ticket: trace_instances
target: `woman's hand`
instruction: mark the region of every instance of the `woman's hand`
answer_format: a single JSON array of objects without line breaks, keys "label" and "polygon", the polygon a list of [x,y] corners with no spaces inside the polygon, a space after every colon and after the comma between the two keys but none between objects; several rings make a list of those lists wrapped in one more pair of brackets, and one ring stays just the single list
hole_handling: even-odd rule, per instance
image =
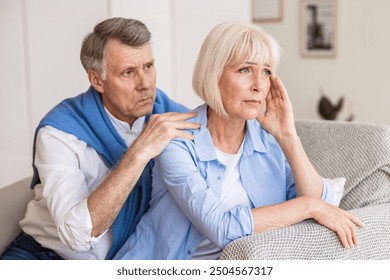
[{"label": "woman's hand", "polygon": [[356,217],[350,213],[326,202],[319,198],[311,196],[303,196],[280,203],[251,209],[254,225],[254,232],[257,233],[294,224],[310,218],[314,219],[319,223],[333,231],[337,234],[342,244],[346,248],[352,248],[358,244],[357,231],[357,227],[364,227],[364,224]]},{"label": "woman's hand", "polygon": [[313,217],[317,222],[327,227],[333,231],[337,233],[343,246],[348,249],[354,247],[358,244],[358,240],[356,231],[357,227],[364,227],[364,225],[357,217],[346,211],[340,208],[325,202],[318,198],[318,202],[315,207],[315,211]]},{"label": "woman's hand", "polygon": [[284,86],[280,79],[273,73],[270,78],[271,80],[271,85],[270,90],[266,98],[266,111],[264,115],[262,113],[257,116],[257,119],[264,129],[274,136],[278,142],[290,136],[296,136],[296,133],[292,105],[290,101],[288,96],[287,91]]}]

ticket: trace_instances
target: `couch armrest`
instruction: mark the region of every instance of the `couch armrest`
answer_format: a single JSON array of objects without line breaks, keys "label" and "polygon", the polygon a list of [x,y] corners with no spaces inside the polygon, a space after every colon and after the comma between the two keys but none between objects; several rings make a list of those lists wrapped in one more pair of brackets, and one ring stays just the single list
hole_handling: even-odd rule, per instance
[{"label": "couch armrest", "polygon": [[382,204],[351,210],[350,212],[360,218],[366,227],[358,229],[359,244],[354,249],[346,249],[342,246],[336,233],[321,225],[312,219],[301,222],[294,225],[257,234],[239,239],[232,242],[227,245],[222,252],[220,259],[247,260],[255,259],[276,260],[307,260],[311,259],[320,260],[343,259],[353,260],[354,259],[390,259],[390,204]]},{"label": "couch armrest", "polygon": [[23,217],[25,213],[27,204],[33,197],[34,191],[29,188],[31,180],[31,178],[26,178],[11,185],[1,188],[0,189],[0,255],[13,239],[19,234],[21,230],[19,226],[19,222]]}]

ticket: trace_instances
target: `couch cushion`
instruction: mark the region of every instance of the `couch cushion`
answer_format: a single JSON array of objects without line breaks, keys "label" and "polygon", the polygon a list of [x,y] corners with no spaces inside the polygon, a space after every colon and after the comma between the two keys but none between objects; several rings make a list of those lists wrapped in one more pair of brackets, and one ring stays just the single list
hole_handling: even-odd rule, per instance
[{"label": "couch cushion", "polygon": [[348,210],[364,206],[390,202],[390,126],[381,124],[334,121],[297,120],[296,125],[297,130],[308,156],[321,176],[329,178],[344,177],[347,179],[344,192],[344,196],[341,202],[340,207]]}]

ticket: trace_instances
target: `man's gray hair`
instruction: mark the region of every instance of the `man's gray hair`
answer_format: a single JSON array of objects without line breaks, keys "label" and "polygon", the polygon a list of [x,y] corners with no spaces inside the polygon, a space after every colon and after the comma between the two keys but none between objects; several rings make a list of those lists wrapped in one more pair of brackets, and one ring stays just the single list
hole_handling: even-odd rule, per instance
[{"label": "man's gray hair", "polygon": [[115,17],[103,21],[95,26],[93,32],[86,35],[83,41],[80,54],[81,63],[87,72],[92,69],[100,73],[102,79],[105,79],[106,75],[105,70],[105,58],[104,56],[106,43],[110,40],[117,40],[124,44],[134,47],[138,47],[150,42],[151,35],[145,24],[137,20]]}]

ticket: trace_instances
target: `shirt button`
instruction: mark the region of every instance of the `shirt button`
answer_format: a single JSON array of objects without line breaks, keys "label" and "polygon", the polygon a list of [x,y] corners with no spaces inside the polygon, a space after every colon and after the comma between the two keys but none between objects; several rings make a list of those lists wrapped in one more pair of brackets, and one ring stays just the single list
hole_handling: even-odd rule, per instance
[{"label": "shirt button", "polygon": [[223,178],[220,176],[218,176],[217,179],[220,180]]},{"label": "shirt button", "polygon": [[188,249],[187,254],[190,255],[191,253],[190,249],[189,251]]}]

